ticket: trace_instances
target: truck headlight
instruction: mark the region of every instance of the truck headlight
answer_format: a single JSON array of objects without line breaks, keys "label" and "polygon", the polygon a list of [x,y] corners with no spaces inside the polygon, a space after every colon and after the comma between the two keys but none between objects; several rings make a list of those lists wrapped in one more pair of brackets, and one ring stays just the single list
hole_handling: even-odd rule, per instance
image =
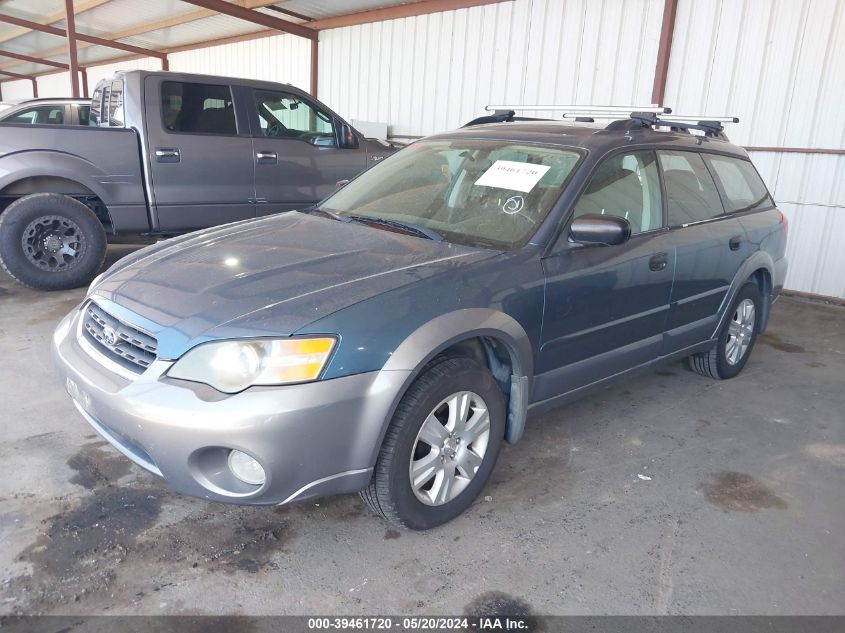
[{"label": "truck headlight", "polygon": [[189,351],[178,360],[167,373],[169,377],[204,383],[224,393],[236,393],[255,385],[277,385],[312,381],[318,378],[336,343],[336,339],[331,337],[309,338],[294,337],[285,339],[266,339],[219,341],[202,344]]}]

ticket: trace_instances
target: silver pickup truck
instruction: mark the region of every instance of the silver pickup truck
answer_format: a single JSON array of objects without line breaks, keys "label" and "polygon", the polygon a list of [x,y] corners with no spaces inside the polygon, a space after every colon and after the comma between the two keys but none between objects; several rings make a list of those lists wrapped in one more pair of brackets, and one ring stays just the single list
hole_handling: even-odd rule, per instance
[{"label": "silver pickup truck", "polygon": [[92,97],[89,127],[0,123],[0,265],[19,282],[36,289],[55,290],[81,286],[91,281],[102,265],[108,239],[118,236],[167,236],[221,224],[310,206],[330,194],[340,182],[351,178],[399,148],[391,143],[366,138],[330,109],[294,86],[259,81],[163,72],[126,71],[99,83]]}]

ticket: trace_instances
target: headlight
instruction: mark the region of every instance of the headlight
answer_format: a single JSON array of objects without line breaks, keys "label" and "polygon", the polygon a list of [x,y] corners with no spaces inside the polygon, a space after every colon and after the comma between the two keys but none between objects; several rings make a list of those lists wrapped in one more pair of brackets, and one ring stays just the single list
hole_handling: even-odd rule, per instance
[{"label": "headlight", "polygon": [[222,392],[236,393],[254,385],[277,385],[311,381],[317,378],[325,365],[337,340],[333,338],[294,338],[289,339],[225,341],[202,344],[189,351],[174,364],[168,372],[168,376],[207,384]]}]

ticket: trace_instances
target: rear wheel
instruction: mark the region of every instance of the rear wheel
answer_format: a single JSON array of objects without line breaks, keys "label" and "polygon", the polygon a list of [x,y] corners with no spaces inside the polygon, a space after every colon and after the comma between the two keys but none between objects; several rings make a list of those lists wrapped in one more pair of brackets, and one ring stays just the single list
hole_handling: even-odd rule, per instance
[{"label": "rear wheel", "polygon": [[370,486],[362,493],[362,497],[377,514],[402,527],[418,530],[431,528],[447,522],[462,513],[478,495],[492,472],[504,434],[505,420],[505,404],[501,389],[491,374],[473,360],[460,358],[442,359],[424,371],[403,397],[392,420],[380,452]]},{"label": "rear wheel", "polygon": [[697,373],[716,379],[726,379],[733,378],[741,372],[751,353],[760,327],[763,304],[763,297],[757,285],[752,282],[746,282],[739,291],[728,313],[728,317],[722,327],[716,344],[711,350],[688,357],[688,367]]},{"label": "rear wheel", "polygon": [[63,195],[43,193],[27,196],[12,203],[0,216],[0,265],[21,284],[40,290],[62,290],[86,285],[94,278],[103,263],[107,245],[105,231],[97,216],[81,202]]}]

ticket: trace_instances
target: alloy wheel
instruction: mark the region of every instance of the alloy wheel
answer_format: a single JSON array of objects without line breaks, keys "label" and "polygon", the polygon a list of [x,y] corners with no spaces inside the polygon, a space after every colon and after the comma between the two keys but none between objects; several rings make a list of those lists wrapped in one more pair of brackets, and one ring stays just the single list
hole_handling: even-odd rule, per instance
[{"label": "alloy wheel", "polygon": [[750,345],[754,332],[756,321],[756,311],[754,302],[746,297],[737,306],[728,325],[728,335],[725,345],[725,357],[729,365],[736,365],[745,355]]},{"label": "alloy wheel", "polygon": [[427,505],[436,506],[446,504],[460,495],[477,473],[483,461],[488,446],[490,433],[490,418],[486,402],[478,395],[469,391],[459,391],[445,398],[429,413],[419,431],[412,450],[409,471],[411,486],[416,498]]}]

